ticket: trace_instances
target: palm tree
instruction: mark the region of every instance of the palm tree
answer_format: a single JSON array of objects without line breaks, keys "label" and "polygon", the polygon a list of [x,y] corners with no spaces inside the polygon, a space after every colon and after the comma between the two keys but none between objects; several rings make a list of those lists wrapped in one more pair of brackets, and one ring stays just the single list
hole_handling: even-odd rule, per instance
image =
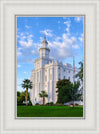
[{"label": "palm tree", "polygon": [[80,97],[81,100],[83,100],[83,62],[81,60],[79,63],[80,65],[80,69],[79,67],[80,71],[76,74],[76,77],[78,77],[81,83],[81,86],[80,91],[82,95]]},{"label": "palm tree", "polygon": [[25,88],[26,88],[26,91],[25,100],[27,106],[28,102],[27,104],[28,93],[28,89],[32,89],[32,83],[29,79],[25,79],[22,84],[22,87]]},{"label": "palm tree", "polygon": [[78,80],[76,83],[76,81],[72,84],[72,88],[70,92],[70,96],[73,102],[73,108],[74,106],[74,101],[76,101],[80,100],[80,96],[82,95],[80,91],[79,89],[78,91],[80,84],[80,82]]},{"label": "palm tree", "polygon": [[43,106],[45,102],[45,97],[49,97],[48,96],[46,92],[42,90],[40,94],[39,92],[39,95],[42,99],[43,97]]},{"label": "palm tree", "polygon": [[76,74],[76,77],[80,77],[79,78],[83,83],[83,62],[80,61],[79,63],[80,65],[80,69],[79,67],[80,71]]}]

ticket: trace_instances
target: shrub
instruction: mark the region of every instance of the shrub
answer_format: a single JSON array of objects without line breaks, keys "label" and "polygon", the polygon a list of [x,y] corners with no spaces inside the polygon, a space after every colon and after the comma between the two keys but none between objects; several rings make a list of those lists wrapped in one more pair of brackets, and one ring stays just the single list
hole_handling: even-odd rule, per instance
[{"label": "shrub", "polygon": [[77,103],[75,103],[75,106],[79,106],[79,104]]},{"label": "shrub", "polygon": [[44,105],[50,106],[54,104],[53,102],[49,102]]},{"label": "shrub", "polygon": [[56,103],[53,105],[58,106],[63,106],[65,104],[60,103]]},{"label": "shrub", "polygon": [[72,105],[73,105],[73,103],[69,104]]},{"label": "shrub", "polygon": [[27,105],[32,106],[32,103],[29,99],[29,104]]},{"label": "shrub", "polygon": [[50,104],[48,103],[44,104],[48,106]]},{"label": "shrub", "polygon": [[38,103],[34,104],[37,105],[41,105]]},{"label": "shrub", "polygon": [[70,103],[70,107],[73,107],[72,103],[71,105]]},{"label": "shrub", "polygon": [[50,106],[51,105],[55,104],[53,102],[49,102]]},{"label": "shrub", "polygon": [[17,106],[24,106],[26,104],[22,103],[18,103],[17,101]]}]

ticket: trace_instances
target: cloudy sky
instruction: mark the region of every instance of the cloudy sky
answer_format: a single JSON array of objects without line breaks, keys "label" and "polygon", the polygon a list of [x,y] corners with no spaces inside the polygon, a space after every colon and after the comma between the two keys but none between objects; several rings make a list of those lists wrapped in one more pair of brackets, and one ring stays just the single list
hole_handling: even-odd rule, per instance
[{"label": "cloudy sky", "polygon": [[31,72],[33,68],[34,70],[34,60],[38,58],[39,56],[39,52],[38,50],[41,45],[41,41],[43,40],[45,34],[49,44],[48,45],[50,49],[50,57],[63,62],[64,63],[68,63],[73,64],[73,55],[75,58],[75,66],[79,67],[79,65],[78,63],[83,60],[83,17],[17,17],[16,21],[17,27],[17,90],[21,91],[25,91],[21,88],[21,84],[24,79],[32,77],[31,76]]}]

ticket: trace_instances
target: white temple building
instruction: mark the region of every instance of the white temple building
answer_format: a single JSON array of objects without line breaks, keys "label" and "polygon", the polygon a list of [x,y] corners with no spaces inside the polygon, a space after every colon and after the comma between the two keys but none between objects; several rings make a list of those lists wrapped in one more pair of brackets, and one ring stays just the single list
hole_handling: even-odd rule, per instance
[{"label": "white temple building", "polygon": [[45,39],[41,42],[41,46],[39,50],[40,54],[40,56],[39,58],[35,60],[35,67],[33,71],[32,69],[31,80],[33,84],[33,88],[30,91],[30,98],[33,105],[35,105],[37,103],[42,104],[42,98],[39,97],[39,93],[43,90],[45,90],[47,92],[48,96],[49,97],[45,98],[45,103],[51,102],[56,103],[57,101],[57,96],[56,89],[57,91],[56,84],[59,79],[69,79],[72,83],[73,81],[73,75],[74,75],[73,73],[77,74],[78,72],[78,68],[75,67],[75,72],[73,72],[73,67],[72,65],[67,63],[65,64],[61,63],[63,62],[56,61],[56,62],[53,60],[49,58],[50,48],[49,50],[47,39],[46,41],[46,37],[43,38]]}]

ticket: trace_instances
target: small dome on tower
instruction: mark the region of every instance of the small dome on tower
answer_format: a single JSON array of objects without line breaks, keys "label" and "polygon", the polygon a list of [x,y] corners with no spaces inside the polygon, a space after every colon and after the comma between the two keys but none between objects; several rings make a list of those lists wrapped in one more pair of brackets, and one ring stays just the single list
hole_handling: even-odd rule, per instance
[{"label": "small dome on tower", "polygon": [[42,40],[41,44],[48,44],[47,39],[46,41],[46,36],[45,34],[43,41]]}]

